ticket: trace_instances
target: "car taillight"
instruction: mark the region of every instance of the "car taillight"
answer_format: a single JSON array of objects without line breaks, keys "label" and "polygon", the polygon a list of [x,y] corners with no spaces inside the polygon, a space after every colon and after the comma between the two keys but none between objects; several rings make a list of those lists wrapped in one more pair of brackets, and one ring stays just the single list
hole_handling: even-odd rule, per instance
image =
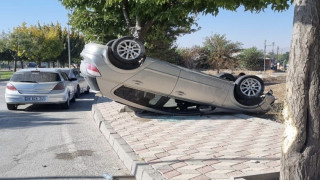
[{"label": "car taillight", "polygon": [[99,71],[96,66],[90,64],[86,64],[86,68],[88,73],[89,74],[93,76],[101,76],[100,72]]},{"label": "car taillight", "polygon": [[8,90],[17,91],[17,90],[14,85],[13,85],[10,83],[8,83],[6,87]]},{"label": "car taillight", "polygon": [[65,89],[65,87],[63,83],[59,83],[52,89],[55,90],[61,90]]}]

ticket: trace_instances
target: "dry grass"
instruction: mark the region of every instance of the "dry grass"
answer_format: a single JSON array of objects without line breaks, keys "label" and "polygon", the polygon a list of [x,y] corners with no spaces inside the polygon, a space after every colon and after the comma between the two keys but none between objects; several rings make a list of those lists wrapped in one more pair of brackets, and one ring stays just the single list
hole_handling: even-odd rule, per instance
[{"label": "dry grass", "polygon": [[275,95],[276,100],[271,110],[265,114],[261,115],[258,115],[259,117],[264,118],[270,119],[279,122],[283,123],[283,118],[282,114],[283,106],[286,94],[286,77],[284,74],[283,76],[275,77],[269,77],[263,78],[263,79],[265,83],[265,90],[269,90],[270,88],[273,92],[274,97]]}]

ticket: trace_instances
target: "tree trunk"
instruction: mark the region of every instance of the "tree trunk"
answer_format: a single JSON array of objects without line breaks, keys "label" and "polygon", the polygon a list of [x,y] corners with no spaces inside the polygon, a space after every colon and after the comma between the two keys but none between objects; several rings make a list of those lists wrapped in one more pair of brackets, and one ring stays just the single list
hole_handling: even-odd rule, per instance
[{"label": "tree trunk", "polygon": [[21,65],[21,69],[24,69],[24,65],[23,60],[20,60]]},{"label": "tree trunk", "polygon": [[282,180],[315,180],[320,179],[320,109],[320,37],[319,39],[320,31],[320,2],[317,0],[295,0],[294,22],[292,36],[289,67],[286,88],[286,100],[283,112],[285,120],[285,129],[282,147],[281,171],[280,175]]},{"label": "tree trunk", "polygon": [[10,65],[10,61],[8,59],[8,66],[9,72],[11,70]]},{"label": "tree trunk", "polygon": [[17,68],[17,63],[18,59],[16,58],[14,58],[14,72],[16,72]]}]

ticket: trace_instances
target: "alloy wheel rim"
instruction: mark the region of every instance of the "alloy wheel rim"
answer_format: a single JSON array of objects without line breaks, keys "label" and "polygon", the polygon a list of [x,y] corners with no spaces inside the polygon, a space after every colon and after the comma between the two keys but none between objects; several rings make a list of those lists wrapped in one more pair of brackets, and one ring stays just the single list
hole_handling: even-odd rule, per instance
[{"label": "alloy wheel rim", "polygon": [[247,78],[249,79],[245,79],[240,85],[240,89],[243,94],[247,96],[254,96],[258,94],[261,90],[262,86],[261,88],[261,83],[257,80],[253,78]]},{"label": "alloy wheel rim", "polygon": [[141,52],[141,48],[139,44],[136,41],[132,40],[123,40],[117,47],[117,52],[121,58],[125,59],[126,60],[132,60],[140,56]]}]

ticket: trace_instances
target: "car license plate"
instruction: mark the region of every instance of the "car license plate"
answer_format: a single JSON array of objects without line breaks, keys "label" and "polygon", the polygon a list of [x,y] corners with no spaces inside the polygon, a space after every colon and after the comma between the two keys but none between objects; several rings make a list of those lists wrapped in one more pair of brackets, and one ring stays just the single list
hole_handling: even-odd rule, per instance
[{"label": "car license plate", "polygon": [[36,102],[34,101],[39,102],[45,101],[45,97],[41,96],[26,96],[25,99],[25,101],[31,101]]}]

